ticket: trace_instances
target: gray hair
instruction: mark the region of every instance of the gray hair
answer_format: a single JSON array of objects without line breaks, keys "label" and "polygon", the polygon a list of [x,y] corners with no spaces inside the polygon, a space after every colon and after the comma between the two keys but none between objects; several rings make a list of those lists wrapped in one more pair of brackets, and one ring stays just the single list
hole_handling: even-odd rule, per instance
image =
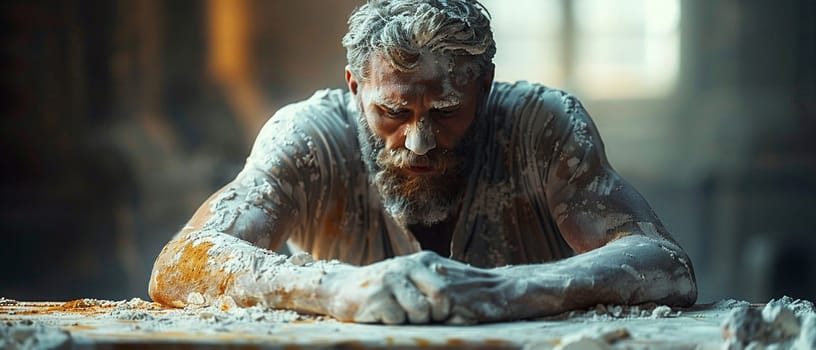
[{"label": "gray hair", "polygon": [[391,62],[394,67],[402,71],[411,71],[418,65],[420,56],[423,50],[455,56],[471,57],[483,73],[491,64],[496,50],[490,23],[490,15],[485,7],[476,0],[371,0],[354,11],[348,20],[349,30],[342,40],[342,44],[347,50],[347,58],[350,69],[357,79],[363,81],[368,77],[369,61],[374,52],[383,53]]}]

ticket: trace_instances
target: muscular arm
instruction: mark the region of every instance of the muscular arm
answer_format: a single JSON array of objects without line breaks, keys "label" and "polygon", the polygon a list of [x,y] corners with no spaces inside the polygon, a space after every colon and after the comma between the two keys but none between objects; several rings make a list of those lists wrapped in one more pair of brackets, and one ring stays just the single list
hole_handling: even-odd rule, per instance
[{"label": "muscular arm", "polygon": [[655,240],[639,234],[633,234],[615,240],[597,249],[552,263],[510,266],[491,269],[479,269],[437,256],[425,259],[430,269],[439,273],[449,282],[444,291],[450,298],[451,314],[447,321],[453,323],[470,323],[504,321],[551,315],[599,304],[625,304],[632,305],[652,302],[676,306],[687,306],[692,304],[696,297],[696,287],[685,255],[677,253],[679,249],[665,241]]},{"label": "muscular arm", "polygon": [[222,296],[230,297],[238,305],[249,306],[258,304],[313,313],[325,313],[323,305],[315,294],[324,273],[343,267],[339,264],[324,262],[312,262],[305,264],[296,257],[290,258],[253,245],[248,242],[226,234],[213,231],[191,231],[180,233],[166,245],[156,260],[150,281],[149,292],[152,299],[163,304],[182,307],[190,303],[198,303],[201,297],[205,303],[210,303]]},{"label": "muscular arm", "polygon": [[[397,323],[423,323],[447,319],[449,309],[446,297],[441,291],[445,283],[418,261],[418,256],[393,259],[361,267],[352,266],[334,261],[314,261],[302,255],[288,257],[272,252],[290,236],[310,237],[318,228],[327,207],[323,204],[337,199],[327,197],[331,187],[344,185],[329,182],[332,173],[339,173],[343,169],[327,168],[346,161],[336,158],[344,149],[331,139],[350,130],[331,130],[332,124],[338,125],[337,115],[309,120],[322,113],[337,113],[335,101],[330,101],[329,106],[287,108],[278,113],[261,131],[245,167],[235,180],[214,194],[200,207],[187,224],[164,248],[156,259],[148,290],[153,299],[164,304],[182,307],[190,303],[210,303],[218,298],[231,297],[239,306],[260,305],[330,315],[346,321]],[[339,149],[330,152],[331,146]]]},{"label": "muscular arm", "polygon": [[447,320],[450,309],[449,297],[442,291],[446,286],[445,282],[422,262],[423,254],[397,258],[362,267],[351,266],[334,261],[312,261],[297,255],[290,258],[259,247],[245,240],[220,232],[200,228],[200,222],[213,218],[212,211],[205,209],[195,215],[188,226],[166,245],[156,260],[150,282],[150,294],[153,299],[164,304],[183,307],[201,297],[206,304],[220,297],[229,297],[241,306],[262,305],[305,312],[331,315],[345,321],[397,323],[424,323]]},{"label": "muscular arm", "polygon": [[568,95],[548,92],[544,104],[562,109],[549,126],[550,139],[543,138],[539,145],[540,159],[548,160],[549,168],[541,176],[549,209],[563,238],[579,254],[557,262],[483,270],[442,262],[451,280],[455,281],[448,290],[451,295],[453,306],[452,312],[465,322],[506,320],[553,314],[597,304],[636,304],[653,302],[677,306],[687,306],[695,303],[697,292],[692,265],[687,255],[669,234],[643,197],[614,171],[607,161],[601,140],[592,122],[577,100]]},{"label": "muscular arm", "polygon": [[671,305],[686,306],[693,304],[697,294],[695,278],[690,260],[687,255],[671,236],[645,199],[611,167],[606,157],[602,142],[594,124],[578,101],[566,94],[562,98],[569,121],[561,134],[561,147],[552,161],[547,177],[546,189],[549,206],[564,239],[579,255],[555,264],[552,269],[572,272],[576,279],[564,293],[570,306],[584,306],[601,303],[635,304],[649,302],[657,302]]},{"label": "muscular arm", "polygon": [[233,181],[211,196],[196,212],[181,231],[165,246],[155,261],[149,287],[150,297],[166,305],[185,306],[191,297],[208,301],[223,296],[231,297],[240,305],[260,304],[311,312],[323,312],[322,305],[317,301],[315,289],[324,273],[333,269],[344,268],[341,264],[322,262],[304,263],[302,256],[293,259],[273,252],[292,234],[309,230],[317,207],[316,203],[324,199],[321,192],[308,190],[319,188],[322,168],[317,165],[318,147],[309,136],[311,131],[295,121],[325,110],[309,107],[286,107],[270,120],[260,133],[245,167]]}]

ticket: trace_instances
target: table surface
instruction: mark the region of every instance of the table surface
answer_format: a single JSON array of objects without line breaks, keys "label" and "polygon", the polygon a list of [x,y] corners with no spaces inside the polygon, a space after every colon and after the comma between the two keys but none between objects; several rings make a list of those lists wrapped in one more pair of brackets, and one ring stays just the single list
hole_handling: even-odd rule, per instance
[{"label": "table surface", "polygon": [[166,308],[158,304],[135,298],[128,301],[112,301],[93,299],[82,299],[65,302],[24,302],[0,298],[0,349],[4,339],[8,348],[25,344],[43,348],[62,348],[89,349],[148,345],[152,348],[271,348],[300,349],[323,348],[491,348],[532,349],[569,348],[570,344],[596,345],[600,348],[614,348],[719,349],[722,345],[722,322],[730,310],[721,303],[695,306],[687,309],[670,309],[653,305],[637,306],[601,306],[542,319],[466,326],[432,325],[419,326],[401,325],[397,326],[345,323],[321,316],[301,315],[291,311],[264,309],[259,307],[239,308],[225,304],[183,309]]}]

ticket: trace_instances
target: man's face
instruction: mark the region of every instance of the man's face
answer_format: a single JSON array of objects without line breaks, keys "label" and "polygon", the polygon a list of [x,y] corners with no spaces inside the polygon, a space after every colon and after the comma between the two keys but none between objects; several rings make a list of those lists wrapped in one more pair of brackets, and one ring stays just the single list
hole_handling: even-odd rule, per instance
[{"label": "man's face", "polygon": [[374,181],[384,199],[386,210],[402,224],[422,223],[428,225],[444,220],[453,208],[461,188],[462,174],[471,147],[474,120],[492,81],[492,75],[487,79],[474,77],[472,66],[462,65],[458,68],[449,56],[430,54],[421,56],[418,68],[408,72],[400,71],[379,55],[372,55],[369,77],[365,82],[358,82],[347,70],[346,79],[362,113],[361,123],[372,152],[366,155],[377,166]]}]

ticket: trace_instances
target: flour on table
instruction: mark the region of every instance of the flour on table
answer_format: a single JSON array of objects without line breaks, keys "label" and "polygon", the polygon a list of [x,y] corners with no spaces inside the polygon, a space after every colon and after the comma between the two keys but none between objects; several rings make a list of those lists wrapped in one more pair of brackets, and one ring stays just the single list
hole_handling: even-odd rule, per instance
[{"label": "flour on table", "polygon": [[570,334],[562,338],[560,343],[555,348],[555,350],[602,350],[611,349],[611,345],[616,341],[629,338],[631,336],[629,332],[626,328],[606,327],[601,327],[591,328],[586,330]]},{"label": "flour on table", "polygon": [[682,310],[674,310],[670,307],[665,305],[659,305],[652,303],[638,305],[605,305],[599,304],[592,308],[585,310],[577,310],[571,311],[554,316],[542,318],[542,319],[553,320],[572,319],[579,320],[598,321],[620,319],[647,318],[659,318],[676,317],[682,314]]},{"label": "flour on table", "polygon": [[293,311],[268,308],[260,306],[244,307],[238,307],[231,297],[219,297],[207,305],[197,305],[191,304],[182,309],[164,309],[155,304],[136,298],[126,301],[116,302],[115,308],[100,317],[121,320],[137,320],[142,321],[132,327],[136,330],[155,332],[188,331],[192,329],[205,333],[238,332],[261,333],[268,333],[281,324],[302,320],[317,319],[321,317],[298,314]]},{"label": "flour on table", "polygon": [[734,307],[722,323],[722,327],[724,340],[723,349],[735,350],[748,349],[816,349],[816,311],[812,302],[804,300],[795,300],[786,296],[778,300],[773,299],[765,305],[762,309],[754,308],[749,305],[741,304]]},{"label": "flour on table", "polygon": [[0,297],[0,306],[5,305],[16,305],[18,302],[16,300],[12,299],[8,299],[4,297]]},{"label": "flour on table", "polygon": [[711,306],[717,310],[729,310],[740,307],[749,307],[750,303],[746,301],[731,299],[723,299],[716,302]]},{"label": "flour on table", "polygon": [[56,349],[66,345],[70,339],[69,333],[61,329],[47,326],[41,323],[28,320],[14,321],[0,323],[0,349],[14,350],[21,349]]}]

